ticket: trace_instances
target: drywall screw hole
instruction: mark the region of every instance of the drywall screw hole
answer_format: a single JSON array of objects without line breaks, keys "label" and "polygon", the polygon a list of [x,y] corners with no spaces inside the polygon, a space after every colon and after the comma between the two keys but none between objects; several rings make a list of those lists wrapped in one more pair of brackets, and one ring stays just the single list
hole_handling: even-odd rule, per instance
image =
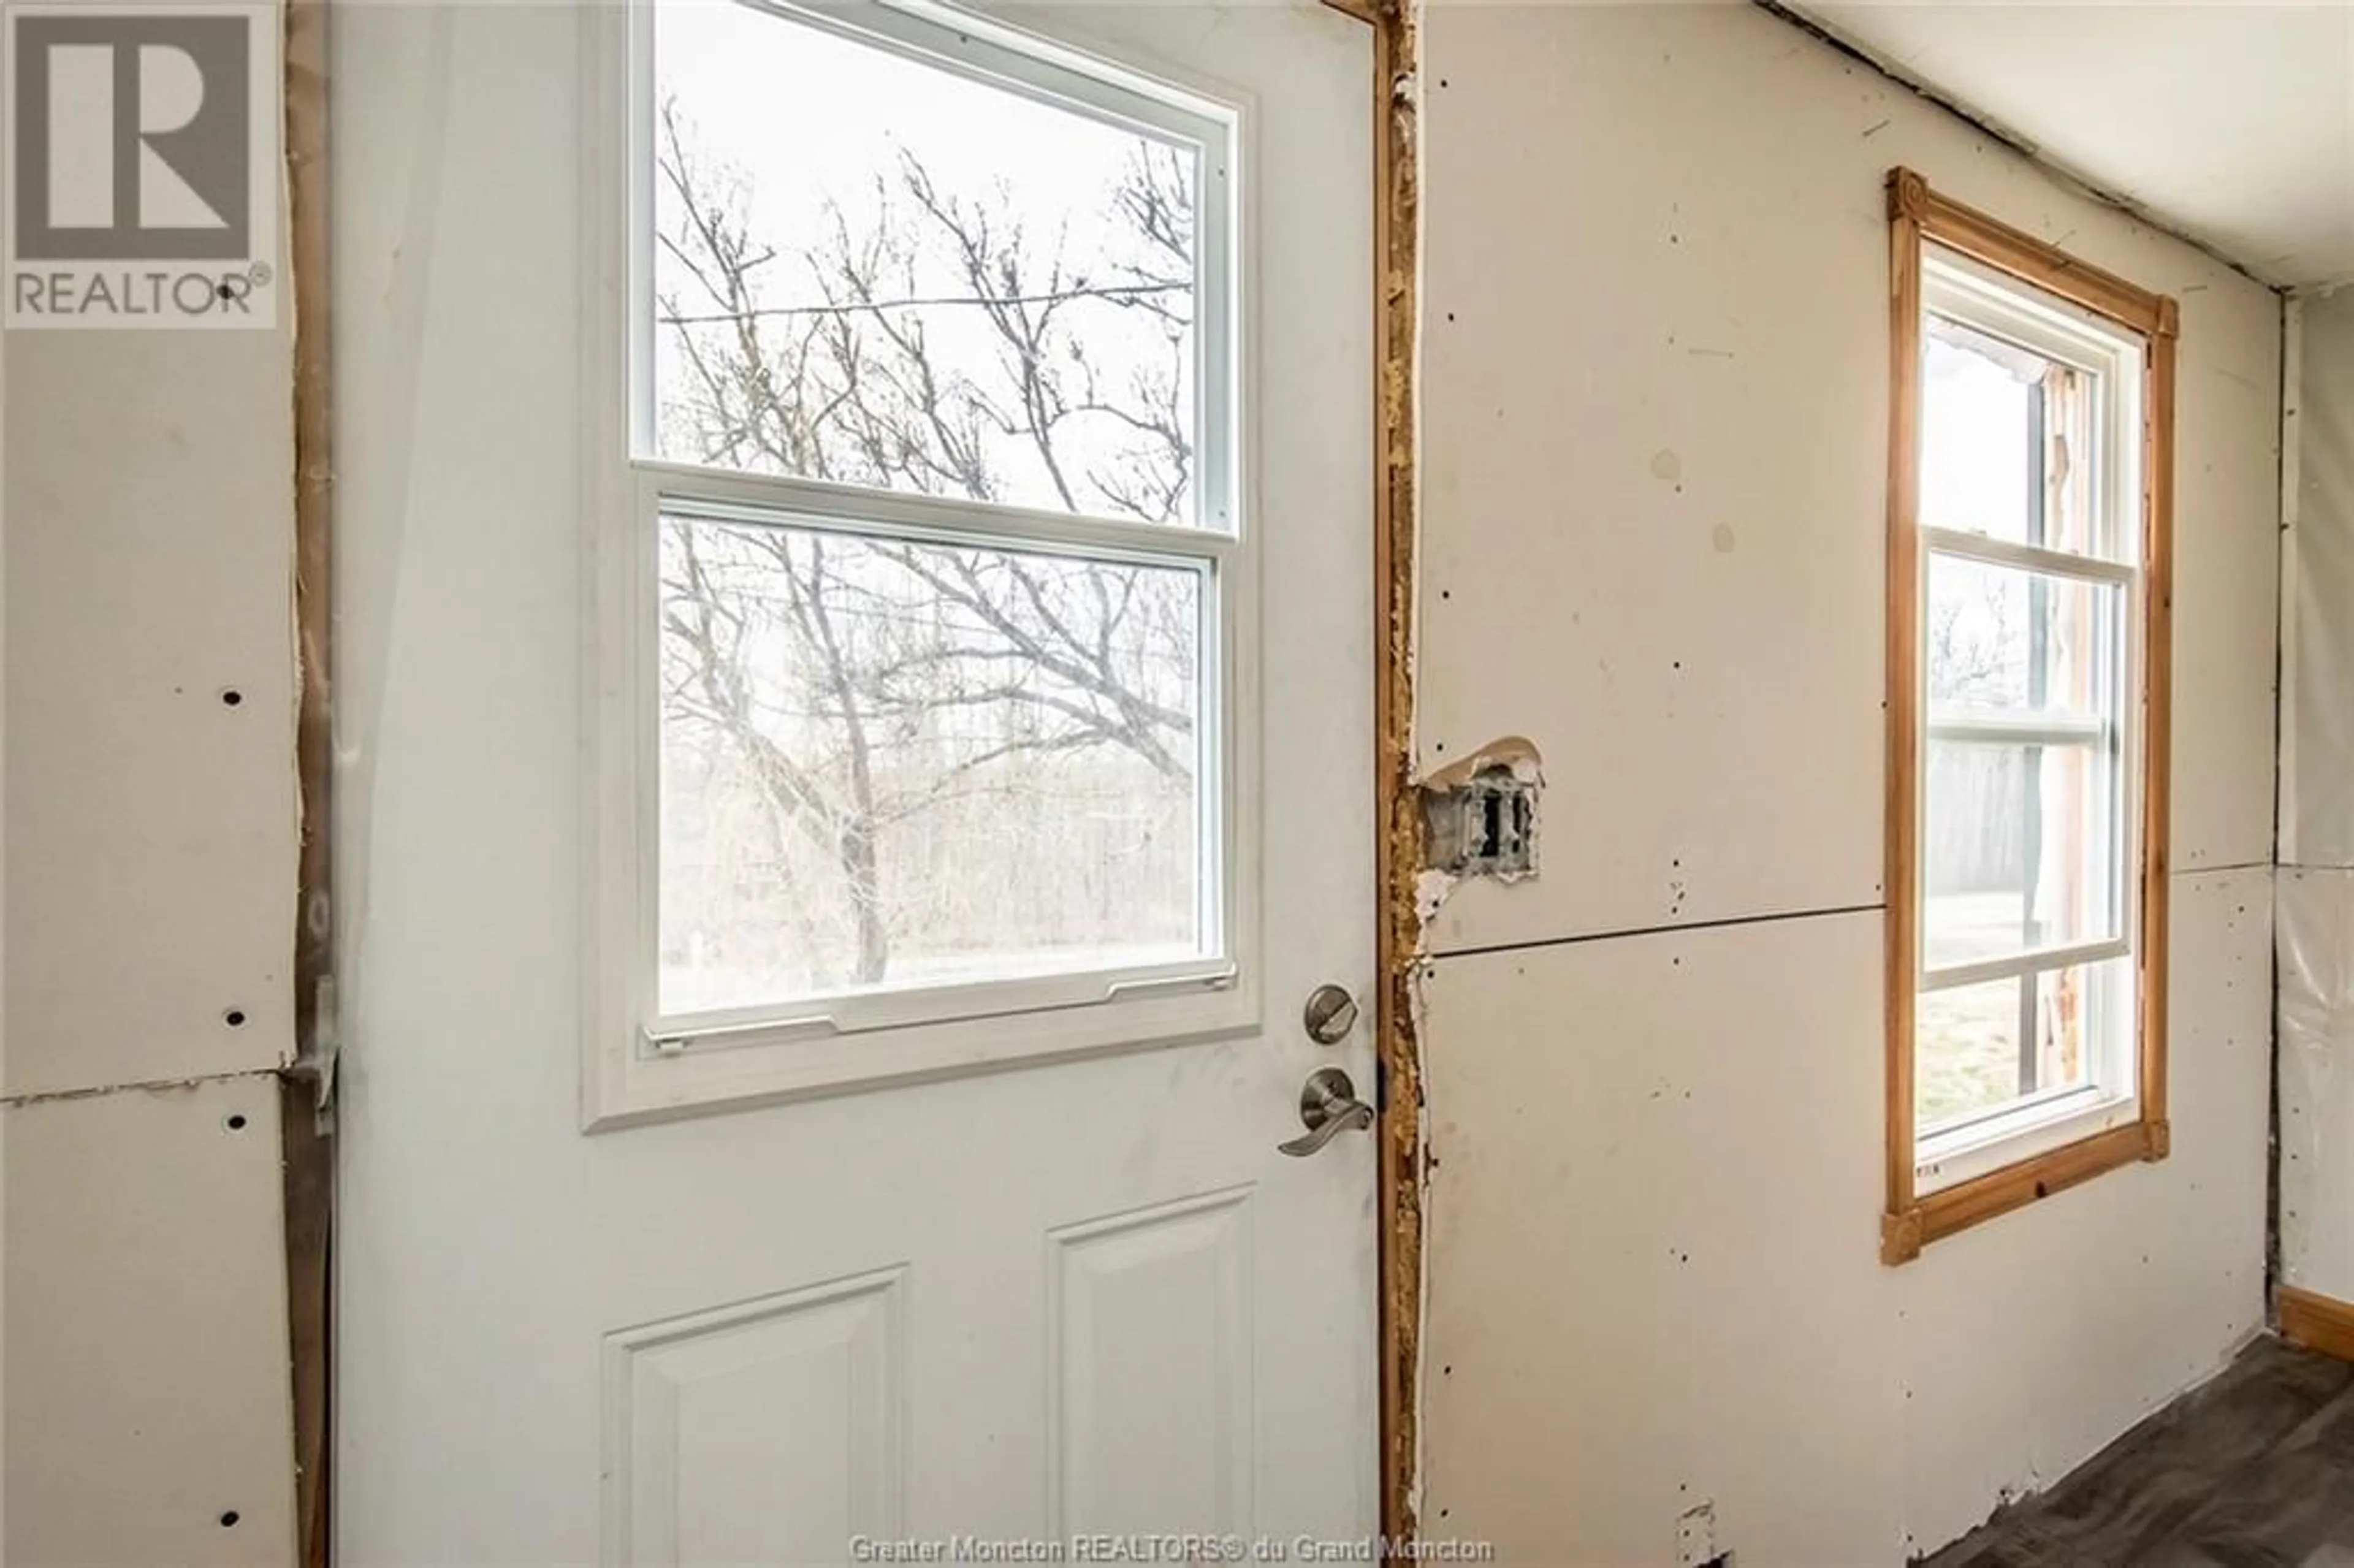
[{"label": "drywall screw hole", "polygon": [[247,1021],[247,1014],[240,1009],[232,1008],[223,1014],[223,1020],[226,1025],[231,1028],[239,1028],[243,1026]]},{"label": "drywall screw hole", "polygon": [[224,705],[233,707],[239,705],[243,699],[242,693],[235,688],[227,688],[220,693],[220,700]]},{"label": "drywall screw hole", "polygon": [[223,1512],[219,1517],[218,1522],[222,1528],[233,1528],[240,1521],[240,1515],[237,1510],[230,1510]]},{"label": "drywall screw hole", "polygon": [[233,1114],[225,1120],[228,1131],[237,1132],[244,1130],[248,1124],[248,1118],[242,1114]]}]

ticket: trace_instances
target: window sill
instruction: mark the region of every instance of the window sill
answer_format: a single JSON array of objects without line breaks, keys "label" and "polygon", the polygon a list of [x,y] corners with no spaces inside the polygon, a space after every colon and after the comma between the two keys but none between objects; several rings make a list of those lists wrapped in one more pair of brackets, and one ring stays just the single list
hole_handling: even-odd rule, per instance
[{"label": "window sill", "polygon": [[712,1043],[676,1052],[652,1051],[640,1030],[614,1030],[591,1054],[583,1099],[582,1130],[595,1132],[661,1120],[988,1072],[1050,1061],[1158,1047],[1248,1033],[1259,1025],[1257,991],[1246,971],[1231,980],[1176,993],[1135,991],[1086,1005],[1043,1008],[797,1038],[791,1033],[745,1029],[736,1044]]},{"label": "window sill", "polygon": [[1882,1260],[1891,1266],[1913,1260],[1928,1244],[2050,1196],[2125,1164],[2164,1160],[2170,1150],[2169,1124],[2162,1119],[2139,1119],[2024,1158],[1921,1195],[1908,1210],[1882,1215]]},{"label": "window sill", "polygon": [[2079,1089],[2028,1100],[1997,1115],[1934,1134],[1916,1135],[1913,1192],[1924,1197],[2131,1124],[2141,1118],[2140,1105],[2134,1096],[2102,1095],[2089,1085]]}]

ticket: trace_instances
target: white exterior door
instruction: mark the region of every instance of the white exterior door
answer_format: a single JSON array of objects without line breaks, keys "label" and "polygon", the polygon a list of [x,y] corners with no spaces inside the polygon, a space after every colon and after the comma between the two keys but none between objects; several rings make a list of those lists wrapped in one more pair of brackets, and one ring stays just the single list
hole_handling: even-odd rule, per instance
[{"label": "white exterior door", "polygon": [[1374,1096],[1370,1024],[1312,1039],[1302,1009],[1322,984],[1372,998],[1372,58],[1369,29],[1316,4],[856,8],[359,5],[334,8],[340,939],[345,1021],[334,1515],[344,1563],[822,1563],[970,1549],[1215,1560],[1259,1541],[1364,1540],[1377,1518],[1374,1145],[1353,1127],[1298,1158],[1303,1083],[1332,1067]]}]

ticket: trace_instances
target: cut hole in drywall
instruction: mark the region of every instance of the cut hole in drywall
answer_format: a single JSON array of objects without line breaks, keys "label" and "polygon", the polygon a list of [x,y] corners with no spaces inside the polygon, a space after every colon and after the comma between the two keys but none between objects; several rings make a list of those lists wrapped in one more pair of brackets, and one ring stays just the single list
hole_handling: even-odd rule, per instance
[{"label": "cut hole in drywall", "polygon": [[1504,736],[1429,774],[1418,787],[1422,818],[1423,869],[1416,876],[1417,917],[1430,920],[1458,882],[1474,876],[1514,884],[1538,873],[1539,796],[1543,783],[1536,747],[1522,736]]},{"label": "cut hole in drywall", "polygon": [[1452,878],[1485,876],[1511,882],[1535,873],[1540,774],[1534,747],[1517,736],[1482,747],[1474,757],[1435,773],[1421,787],[1427,869]]}]

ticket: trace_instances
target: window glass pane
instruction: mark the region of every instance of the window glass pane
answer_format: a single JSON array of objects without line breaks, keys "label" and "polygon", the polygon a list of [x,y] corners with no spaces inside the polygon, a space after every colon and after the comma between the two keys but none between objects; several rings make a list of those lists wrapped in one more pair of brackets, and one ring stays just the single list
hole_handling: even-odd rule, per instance
[{"label": "window glass pane", "polygon": [[658,9],[654,257],[654,438],[657,456],[673,461],[1155,523],[1193,523],[1198,517],[1196,217],[1202,176],[1197,151],[738,4],[672,4]]},{"label": "window glass pane", "polygon": [[2111,938],[2118,934],[2118,900],[2115,875],[2112,766],[2105,753],[2091,746],[1989,745],[1931,741],[1926,755],[1926,815],[1923,826],[1923,939],[1925,965],[1932,969],[2062,945]]},{"label": "window glass pane", "polygon": [[2095,506],[2097,377],[1932,313],[1925,320],[1918,520],[1924,524],[2075,553],[2100,553]]},{"label": "window glass pane", "polygon": [[2043,711],[2085,715],[2107,712],[2115,703],[2123,589],[2115,584],[2084,582],[1931,551],[1928,560],[1925,661],[1932,717],[1984,710]]},{"label": "window glass pane", "polygon": [[2091,1085],[2101,1074],[2093,1054],[2113,1026],[2107,1013],[2129,1007],[2127,959],[2078,966],[1921,993],[1916,1001],[1916,1124],[1925,1132],[1978,1118],[2031,1096],[2053,1094]]},{"label": "window glass pane", "polygon": [[1196,570],[673,517],[662,521],[660,1009],[672,1015],[890,987],[970,982],[1167,961],[1201,955],[1210,939],[1197,775],[1204,578]]},{"label": "window glass pane", "polygon": [[1928,718],[1923,835],[1924,956],[1929,969],[2117,936],[2121,905],[2117,868],[2122,864],[2121,771],[2117,763],[2124,589],[1935,553],[1930,556],[1925,633]]}]

